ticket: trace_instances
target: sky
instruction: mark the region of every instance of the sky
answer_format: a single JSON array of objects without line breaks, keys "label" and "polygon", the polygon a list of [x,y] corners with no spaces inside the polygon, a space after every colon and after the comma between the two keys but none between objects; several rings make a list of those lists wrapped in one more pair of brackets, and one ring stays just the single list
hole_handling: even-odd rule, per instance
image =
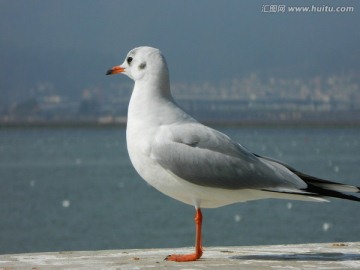
[{"label": "sky", "polygon": [[[265,76],[312,76],[360,70],[360,1],[316,0],[312,1],[278,0],[199,0],[195,1],[185,0],[64,0],[60,1],[50,0],[0,0],[0,48],[1,52],[0,71],[0,105],[11,101],[25,99],[32,95],[34,89],[42,82],[50,82],[59,94],[79,96],[82,90],[94,86],[105,89],[115,81],[126,81],[126,78],[104,76],[108,68],[122,63],[128,51],[135,47],[145,45],[159,48],[164,54],[169,65],[172,82],[218,82],[253,73],[263,74]],[[341,6],[354,7],[354,11],[345,13],[332,13],[320,12],[314,13],[268,12],[269,5],[301,6],[334,7]]]}]

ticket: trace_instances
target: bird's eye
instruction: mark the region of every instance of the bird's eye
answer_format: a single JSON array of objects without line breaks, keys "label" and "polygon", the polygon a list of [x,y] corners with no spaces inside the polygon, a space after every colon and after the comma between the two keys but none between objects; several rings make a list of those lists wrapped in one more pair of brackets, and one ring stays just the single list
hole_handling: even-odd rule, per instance
[{"label": "bird's eye", "polygon": [[127,63],[130,64],[132,62],[133,58],[132,57],[128,57],[127,59]]}]

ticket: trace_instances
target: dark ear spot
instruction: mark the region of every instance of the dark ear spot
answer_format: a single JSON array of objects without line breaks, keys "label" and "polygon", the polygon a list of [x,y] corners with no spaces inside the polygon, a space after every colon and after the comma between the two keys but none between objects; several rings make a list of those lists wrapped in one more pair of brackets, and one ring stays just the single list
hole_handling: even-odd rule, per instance
[{"label": "dark ear spot", "polygon": [[146,66],[146,62],[144,62],[139,65],[139,69],[144,69]]}]

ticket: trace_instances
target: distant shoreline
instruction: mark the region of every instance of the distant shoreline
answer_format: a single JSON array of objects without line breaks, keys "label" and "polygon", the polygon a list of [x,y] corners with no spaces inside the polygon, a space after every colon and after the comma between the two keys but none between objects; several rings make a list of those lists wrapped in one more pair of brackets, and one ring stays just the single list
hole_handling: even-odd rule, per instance
[{"label": "distant shoreline", "polygon": [[[271,120],[263,121],[258,120],[248,121],[240,120],[242,121],[230,120],[214,120],[212,119],[208,120],[204,119],[199,122],[211,126],[227,126],[250,127],[316,127],[360,127],[360,121],[338,121],[336,120],[332,121],[328,119],[326,121],[312,120],[305,120],[300,121],[296,120],[275,121]],[[126,121],[103,123],[96,121],[17,121],[15,122],[0,122],[0,129],[21,128],[122,128],[126,127]]]}]

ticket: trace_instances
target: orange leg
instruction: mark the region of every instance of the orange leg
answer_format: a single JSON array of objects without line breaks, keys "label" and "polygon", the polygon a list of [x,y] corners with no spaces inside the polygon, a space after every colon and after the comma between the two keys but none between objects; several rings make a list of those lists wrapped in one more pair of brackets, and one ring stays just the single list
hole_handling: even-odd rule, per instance
[{"label": "orange leg", "polygon": [[183,262],[194,261],[199,259],[202,255],[203,251],[202,250],[202,238],[201,234],[202,224],[202,214],[200,209],[199,207],[196,211],[195,219],[196,231],[195,252],[195,253],[188,254],[184,255],[178,255],[176,254],[168,256],[164,259],[170,261]]}]

